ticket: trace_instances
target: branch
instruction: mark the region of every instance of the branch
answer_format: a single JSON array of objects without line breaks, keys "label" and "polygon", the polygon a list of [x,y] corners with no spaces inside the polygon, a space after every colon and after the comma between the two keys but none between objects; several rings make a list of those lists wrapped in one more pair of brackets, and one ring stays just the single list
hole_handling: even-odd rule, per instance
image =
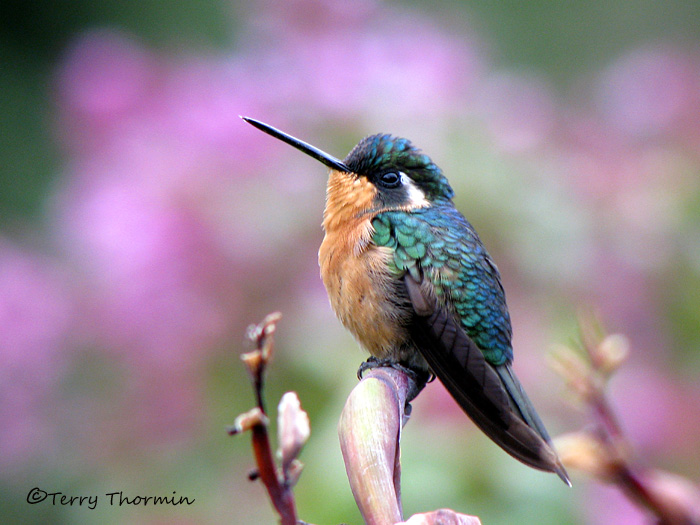
[{"label": "branch", "polygon": [[614,373],[623,364],[629,353],[629,341],[622,335],[605,335],[597,319],[582,317],[580,321],[581,338],[583,353],[568,347],[562,347],[553,357],[551,365],[566,381],[568,386],[590,411],[594,426],[593,431],[583,431],[562,436],[555,440],[563,462],[567,467],[584,471],[600,481],[617,485],[631,501],[654,515],[659,525],[700,525],[700,494],[691,482],[680,477],[650,469],[642,465],[632,451],[632,444],[625,435],[607,398],[607,384]]},{"label": "branch", "polygon": [[263,398],[264,371],[273,354],[273,335],[281,314],[274,313],[267,316],[261,324],[251,326],[248,330],[248,337],[256,346],[255,350],[241,356],[251,377],[258,406],[237,417],[233,425],[227,429],[231,436],[250,430],[252,434],[252,442],[257,469],[250,474],[251,481],[260,478],[266,489],[273,505],[280,517],[282,525],[296,525],[298,521],[292,489],[299,477],[302,467],[297,458],[309,435],[309,422],[307,414],[302,410],[297,395],[291,391],[283,396],[278,408],[278,425],[280,454],[282,466],[279,472],[274,461],[268,431],[269,419],[264,411]]},{"label": "branch", "polygon": [[[415,515],[404,523],[402,515],[400,489],[400,452],[399,445],[401,430],[409,418],[410,406],[406,401],[416,390],[415,379],[404,371],[389,367],[378,367],[367,371],[360,382],[351,393],[342,412],[339,427],[341,447],[351,487],[360,511],[368,525],[480,525],[479,519],[446,509]],[[277,467],[273,458],[268,431],[269,419],[265,412],[263,402],[264,371],[272,356],[274,331],[281,316],[277,313],[268,315],[262,323],[249,327],[248,336],[257,349],[241,356],[247,368],[253,385],[257,406],[238,417],[228,431],[232,436],[250,430],[257,469],[250,474],[250,480],[261,479],[283,525],[298,525],[298,521],[292,489],[299,477],[302,467],[297,458],[309,436],[309,421],[306,413],[301,409],[296,393],[285,393],[278,407],[279,454],[282,467]]]},{"label": "branch", "polygon": [[400,489],[400,452],[399,445],[402,428],[408,420],[411,406],[406,404],[407,394],[415,389],[415,381],[402,370],[386,367],[368,370],[361,381],[351,393],[342,412],[339,424],[339,437],[348,477],[354,497],[366,524],[379,525],[402,523],[413,525],[477,525],[481,522],[475,517],[463,515],[447,509],[413,516],[407,522],[403,522]]}]

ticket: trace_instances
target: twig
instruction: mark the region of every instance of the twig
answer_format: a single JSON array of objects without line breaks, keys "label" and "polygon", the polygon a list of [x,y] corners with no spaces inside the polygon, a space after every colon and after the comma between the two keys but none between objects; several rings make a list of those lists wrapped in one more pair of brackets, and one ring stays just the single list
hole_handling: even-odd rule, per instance
[{"label": "twig", "polygon": [[602,481],[617,485],[633,502],[651,512],[659,525],[697,525],[700,521],[700,495],[685,497],[689,493],[698,492],[691,483],[642,466],[632,452],[632,446],[623,431],[607,399],[606,390],[609,379],[625,360],[629,352],[629,342],[621,335],[605,335],[597,319],[581,316],[580,325],[583,354],[565,346],[554,357],[552,365],[567,381],[569,388],[589,407],[594,423],[594,433],[583,431],[556,439],[564,464],[572,468],[585,471]]},{"label": "twig", "polygon": [[[416,389],[414,379],[404,371],[389,367],[369,369],[348,398],[339,423],[341,446],[353,494],[366,523],[370,525],[386,525],[404,523],[408,525],[480,525],[480,519],[445,509],[415,515],[403,523],[401,506],[400,479],[401,470],[399,445],[401,430],[408,420],[410,406],[406,402],[407,396]],[[298,521],[292,489],[300,474],[302,466],[297,458],[310,434],[308,416],[301,409],[297,396],[292,392],[285,394],[278,408],[278,421],[281,468],[277,468],[273,458],[268,431],[269,419],[264,410],[263,399],[264,371],[272,356],[273,336],[280,314],[271,314],[260,324],[249,327],[248,336],[257,349],[242,356],[251,378],[257,403],[256,407],[238,417],[228,431],[232,435],[250,430],[257,469],[248,475],[251,480],[261,479],[283,525],[296,525],[303,522]]]},{"label": "twig", "polygon": [[231,436],[249,430],[252,434],[252,442],[257,469],[249,476],[251,480],[259,478],[263,482],[273,505],[280,517],[282,525],[296,525],[298,521],[292,489],[301,471],[301,464],[296,459],[309,435],[308,416],[301,410],[296,394],[290,393],[285,394],[279,407],[280,419],[279,429],[282,466],[280,475],[274,461],[268,431],[269,419],[264,411],[263,396],[264,371],[272,356],[274,339],[273,335],[281,314],[274,313],[267,316],[261,324],[251,326],[248,330],[248,337],[255,345],[255,350],[241,356],[251,377],[257,402],[257,406],[250,411],[239,416],[231,427],[227,429]]}]

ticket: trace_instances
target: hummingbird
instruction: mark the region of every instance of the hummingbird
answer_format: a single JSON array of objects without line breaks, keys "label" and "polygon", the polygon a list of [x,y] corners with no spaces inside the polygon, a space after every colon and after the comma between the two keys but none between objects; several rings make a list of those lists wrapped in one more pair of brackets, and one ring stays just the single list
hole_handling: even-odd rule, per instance
[{"label": "hummingbird", "polygon": [[409,371],[422,389],[428,379],[437,376],[460,407],[487,436],[513,457],[536,469],[556,473],[567,485],[571,484],[546,429],[513,370],[512,327],[500,273],[472,225],[456,208],[452,200],[454,192],[442,170],[408,140],[388,134],[375,134],[362,139],[342,161],[332,155],[260,121],[242,116],[247,123],[311,156],[329,168],[323,226],[325,234],[319,252],[321,276],[335,315],[372,357],[360,369],[391,365]]}]

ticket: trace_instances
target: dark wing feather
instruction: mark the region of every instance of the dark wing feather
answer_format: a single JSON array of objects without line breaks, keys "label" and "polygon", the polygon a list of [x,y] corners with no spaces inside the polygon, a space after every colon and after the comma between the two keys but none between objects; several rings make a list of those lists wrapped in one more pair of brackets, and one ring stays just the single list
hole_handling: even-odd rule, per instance
[{"label": "dark wing feather", "polygon": [[[538,417],[533,429],[527,424],[531,414],[523,415],[518,405],[508,393],[496,368],[487,362],[482,352],[448,311],[439,305],[437,300],[408,272],[404,278],[407,293],[416,314],[411,325],[411,333],[421,353],[435,374],[466,413],[490,438],[507,452],[524,463],[538,469],[557,473],[566,483],[570,484],[558,457],[548,442],[545,430],[544,439],[539,432],[541,424]],[[521,392],[523,390],[513,375],[509,374],[511,380]]]}]

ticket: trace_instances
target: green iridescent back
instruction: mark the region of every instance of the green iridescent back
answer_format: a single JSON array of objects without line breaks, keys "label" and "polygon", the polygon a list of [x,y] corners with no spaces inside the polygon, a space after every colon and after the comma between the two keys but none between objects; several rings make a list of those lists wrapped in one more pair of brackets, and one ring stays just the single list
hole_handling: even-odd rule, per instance
[{"label": "green iridescent back", "polygon": [[394,254],[393,263],[397,277],[408,271],[419,281],[421,272],[432,286],[438,300],[458,318],[466,332],[481,350],[488,361],[497,366],[513,359],[511,323],[499,274],[474,229],[455,207],[448,201],[410,212],[394,211],[380,213],[371,221],[374,228],[373,242],[377,245],[391,248]]}]

